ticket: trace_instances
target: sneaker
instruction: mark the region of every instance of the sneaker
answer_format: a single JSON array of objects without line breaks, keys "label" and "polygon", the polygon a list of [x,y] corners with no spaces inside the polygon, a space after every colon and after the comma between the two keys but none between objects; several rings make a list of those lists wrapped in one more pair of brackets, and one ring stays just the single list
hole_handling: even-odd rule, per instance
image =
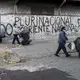
[{"label": "sneaker", "polygon": [[66,56],[66,57],[70,57],[72,55],[69,54],[67,55]]},{"label": "sneaker", "polygon": [[58,54],[54,54],[55,56],[60,57]]}]

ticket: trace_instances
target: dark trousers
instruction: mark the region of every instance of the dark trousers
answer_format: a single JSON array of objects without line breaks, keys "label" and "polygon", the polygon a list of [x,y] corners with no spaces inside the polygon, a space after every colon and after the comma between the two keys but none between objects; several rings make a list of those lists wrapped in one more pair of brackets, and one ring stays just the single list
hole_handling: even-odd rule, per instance
[{"label": "dark trousers", "polygon": [[65,44],[61,43],[60,42],[57,50],[56,52],[57,56],[61,49],[62,49],[65,55],[66,55],[67,57],[68,53],[66,49]]},{"label": "dark trousers", "polygon": [[20,43],[20,42],[18,38],[18,34],[14,34],[14,38],[13,39],[12,44],[15,44],[15,39],[18,43],[19,45]]},{"label": "dark trousers", "polygon": [[0,43],[2,43],[2,38],[0,38]]}]

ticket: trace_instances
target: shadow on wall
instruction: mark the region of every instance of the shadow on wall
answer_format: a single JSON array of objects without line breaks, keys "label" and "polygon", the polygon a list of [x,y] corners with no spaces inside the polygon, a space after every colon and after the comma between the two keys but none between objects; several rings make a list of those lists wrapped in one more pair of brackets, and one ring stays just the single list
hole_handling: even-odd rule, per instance
[{"label": "shadow on wall", "polygon": [[[72,76],[67,73],[62,71],[55,68],[52,69],[43,70],[32,72],[30,72],[26,70],[15,70],[17,71],[4,70],[2,71],[6,74],[1,75],[1,71],[0,69],[0,74],[1,80],[77,80],[70,77]],[[7,74],[6,76],[4,75]]]}]

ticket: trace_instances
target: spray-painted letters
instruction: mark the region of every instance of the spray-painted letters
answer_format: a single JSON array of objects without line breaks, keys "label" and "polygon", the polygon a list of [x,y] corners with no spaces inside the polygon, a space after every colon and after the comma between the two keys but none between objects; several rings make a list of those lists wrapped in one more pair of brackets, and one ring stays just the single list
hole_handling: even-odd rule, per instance
[{"label": "spray-painted letters", "polygon": [[14,25],[13,27],[14,22],[17,26],[21,27],[22,25],[24,27],[25,26],[30,28],[31,33],[37,33],[35,34],[40,33],[44,33],[48,32],[49,33],[53,33],[53,34],[59,31],[62,26],[65,26],[67,31],[71,32],[74,31],[79,31],[80,29],[80,17],[72,16],[46,16],[32,15],[31,16],[27,15],[2,15],[1,18],[1,27],[3,27],[8,35],[11,35],[13,33],[13,29]]}]

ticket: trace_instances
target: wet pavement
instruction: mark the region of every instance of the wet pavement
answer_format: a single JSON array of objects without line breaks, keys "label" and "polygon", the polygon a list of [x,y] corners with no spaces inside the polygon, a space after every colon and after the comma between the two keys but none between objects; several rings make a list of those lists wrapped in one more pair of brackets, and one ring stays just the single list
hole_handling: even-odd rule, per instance
[{"label": "wet pavement", "polygon": [[[13,54],[16,54],[24,59],[25,60],[20,63],[18,63],[13,66],[8,65],[6,66],[0,66],[2,69],[3,67],[3,69],[0,74],[2,80],[80,80],[80,59],[78,57],[78,53],[74,51],[70,53],[72,57],[66,58],[62,51],[60,53],[60,57],[58,57],[54,56],[55,52],[57,48],[57,40],[42,40],[40,41],[32,41],[31,45],[24,46],[20,46],[20,47],[12,45],[11,43],[2,44],[1,43],[0,48],[4,47],[3,48],[7,46],[9,48],[15,53]],[[68,50],[69,52],[71,51],[69,50]],[[3,73],[4,75],[1,74]]]}]

